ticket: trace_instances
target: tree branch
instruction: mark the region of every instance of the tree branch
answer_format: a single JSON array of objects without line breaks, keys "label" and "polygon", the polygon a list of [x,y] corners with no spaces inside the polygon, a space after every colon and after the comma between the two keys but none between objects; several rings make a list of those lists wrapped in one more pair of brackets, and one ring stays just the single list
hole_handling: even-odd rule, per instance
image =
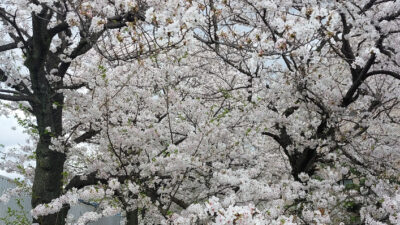
[{"label": "tree branch", "polygon": [[74,90],[79,89],[83,87],[87,86],[87,83],[82,83],[78,84],[74,84],[66,86],[62,86],[54,88],[57,90],[63,89]]},{"label": "tree branch", "polygon": [[377,0],[370,0],[367,4],[366,3],[362,9],[358,14],[362,14],[368,10],[373,6],[376,1]]},{"label": "tree branch", "polygon": [[49,35],[52,37],[57,34],[68,29],[69,28],[69,24],[67,22],[63,22],[50,29],[49,30]]},{"label": "tree branch", "polygon": [[17,48],[18,48],[18,43],[16,42],[12,42],[14,43],[10,43],[5,45],[0,46],[0,52],[11,50]]},{"label": "tree branch", "polygon": [[96,177],[97,173],[97,171],[91,173],[90,174],[85,176],[86,179],[82,179],[82,176],[76,176],[71,179],[64,189],[65,193],[73,188],[77,188],[78,189],[82,188],[86,186],[98,184],[99,182],[102,183],[107,183],[107,180],[105,179],[100,179]]},{"label": "tree branch", "polygon": [[[345,61],[351,66],[352,66],[353,61],[354,63],[355,57],[353,51],[350,44],[349,40],[347,40],[345,36],[350,33],[351,26],[347,24],[346,17],[344,13],[340,13],[341,20],[343,27],[342,42],[342,46],[341,51],[345,57]],[[353,82],[357,80],[358,69],[354,69],[351,67],[350,70],[351,70],[352,78]]]},{"label": "tree branch", "polygon": [[387,75],[400,80],[400,74],[392,71],[384,70],[375,70],[377,71],[372,71],[365,74],[366,78],[371,77],[369,76],[380,75]]},{"label": "tree branch", "polygon": [[343,107],[347,107],[349,105],[357,99],[356,97],[353,97],[356,92],[360,86],[367,77],[368,71],[371,67],[375,61],[377,55],[373,54],[372,55],[365,65],[362,70],[359,70],[359,73],[356,80],[354,80],[352,85],[349,89],[344,97],[343,97],[341,106]]},{"label": "tree branch", "polygon": [[13,101],[33,101],[33,98],[31,96],[21,95],[12,95],[0,94],[0,100]]},{"label": "tree branch", "polygon": [[[18,94],[22,94],[21,93],[28,95],[26,96],[30,96],[32,94],[27,86],[21,81],[17,84],[15,84],[10,87],[13,88],[18,91]],[[0,69],[0,82],[6,82],[8,78],[8,77],[3,70]],[[12,92],[7,92],[10,93]]]},{"label": "tree branch", "polygon": [[177,198],[173,196],[171,196],[171,201],[178,205],[179,206],[184,209],[188,208],[190,204],[188,204],[182,200]]},{"label": "tree branch", "polygon": [[378,21],[380,22],[385,20],[388,21],[394,20],[398,17],[400,16],[400,10],[390,15],[388,15],[379,19]]},{"label": "tree branch", "polygon": [[90,130],[86,132],[85,133],[78,137],[73,140],[76,143],[81,143],[95,136],[100,133],[100,130]]}]

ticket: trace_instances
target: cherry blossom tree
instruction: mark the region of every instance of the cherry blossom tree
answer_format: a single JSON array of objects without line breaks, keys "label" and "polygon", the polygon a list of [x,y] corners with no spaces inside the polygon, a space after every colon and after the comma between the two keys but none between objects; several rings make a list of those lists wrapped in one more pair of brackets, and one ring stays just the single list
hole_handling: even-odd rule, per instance
[{"label": "cherry blossom tree", "polygon": [[[51,138],[63,135],[63,111],[65,96],[62,90],[76,90],[87,85],[79,79],[76,79],[70,67],[75,60],[89,51],[106,29],[116,29],[126,26],[128,22],[133,22],[143,19],[144,5],[139,2],[125,6],[111,4],[95,4],[91,1],[5,1],[1,1],[0,16],[2,23],[1,27],[3,35],[1,39],[2,44],[0,48],[3,63],[1,69],[0,77],[2,87],[0,96],[3,100],[21,103],[8,105],[12,109],[20,107],[34,117],[35,122],[31,125],[37,135],[36,145],[34,155],[36,163],[32,189],[32,206],[48,203],[53,199],[59,197],[62,191],[63,170],[66,154],[51,150]],[[59,213],[46,216],[35,220],[41,224],[63,224],[69,207],[65,207]],[[81,142],[96,134],[95,130],[89,129],[78,138],[75,142]]]},{"label": "cherry blossom tree", "polygon": [[[387,198],[386,203],[396,208],[397,202],[388,199],[398,197],[398,152],[396,148],[398,137],[394,130],[398,129],[398,63],[395,42],[398,38],[397,20],[399,15],[398,3],[391,1],[347,1],[343,2],[313,1],[286,2],[282,1],[210,1],[202,6],[208,18],[195,37],[209,50],[248,79],[248,101],[254,105],[252,127],[256,135],[265,135],[277,143],[290,165],[290,172],[295,181],[302,183],[303,187],[295,185],[300,194],[279,207],[286,209],[285,221],[296,223],[364,223],[373,224],[382,222],[396,224],[399,220],[394,211],[383,213],[383,198]],[[233,209],[231,204],[229,209],[219,212],[220,207],[216,207],[216,222],[227,223],[243,220],[245,216],[258,214],[253,207]],[[343,191],[335,190],[336,182],[347,176],[360,182],[347,186]],[[314,194],[305,196],[300,190]],[[264,216],[260,221],[269,221]],[[381,202],[376,197],[381,196]],[[242,211],[236,214],[235,210]],[[223,215],[229,212],[230,216]]]},{"label": "cherry blossom tree", "polygon": [[[66,223],[86,224],[101,217],[123,213],[127,224],[398,224],[400,219],[399,165],[399,55],[398,51],[400,4],[396,1],[360,0],[355,1],[215,0],[175,0],[139,2],[141,1],[44,1],[18,5],[5,1],[1,16],[8,33],[1,48],[15,63],[3,69],[2,78],[10,87],[2,89],[2,99],[29,103],[7,107],[19,107],[34,115],[38,134],[32,134],[37,141],[35,173],[24,171],[33,181],[32,215],[39,224],[64,224],[68,208],[81,200],[98,204],[100,211],[85,213],[81,218],[67,218]],[[19,61],[30,71],[24,71],[15,66]]]}]

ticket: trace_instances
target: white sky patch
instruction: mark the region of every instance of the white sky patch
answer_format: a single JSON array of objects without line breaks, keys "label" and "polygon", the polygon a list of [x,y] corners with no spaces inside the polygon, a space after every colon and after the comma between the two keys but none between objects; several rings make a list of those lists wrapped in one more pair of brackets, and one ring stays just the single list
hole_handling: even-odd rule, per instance
[{"label": "white sky patch", "polygon": [[12,117],[8,118],[4,116],[0,116],[0,125],[1,123],[0,130],[0,144],[4,145],[5,147],[13,145],[21,144],[25,144],[26,138],[27,140],[29,136],[27,134],[23,133],[23,128],[20,127],[16,119]]},{"label": "white sky patch", "polygon": [[[10,116],[11,117],[0,116],[0,146],[4,146],[5,147],[0,147],[0,157],[5,150],[10,148],[14,148],[18,149],[19,145],[25,145],[26,141],[29,137],[27,134],[23,133],[23,128],[20,127],[17,121],[14,117]],[[21,177],[19,175],[0,170],[0,175],[11,178]]]}]

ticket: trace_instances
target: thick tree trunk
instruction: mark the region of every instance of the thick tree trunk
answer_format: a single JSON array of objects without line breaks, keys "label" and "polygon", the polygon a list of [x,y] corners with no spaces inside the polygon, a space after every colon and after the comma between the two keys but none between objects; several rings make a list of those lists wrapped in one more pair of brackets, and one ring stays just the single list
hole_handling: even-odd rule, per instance
[{"label": "thick tree trunk", "polygon": [[[67,156],[63,153],[54,151],[50,149],[51,143],[51,137],[57,137],[62,135],[62,107],[64,98],[63,94],[55,92],[46,76],[51,68],[57,68],[57,64],[60,62],[58,58],[49,56],[49,50],[52,37],[48,32],[47,27],[48,21],[42,18],[51,18],[52,13],[45,9],[39,14],[32,14],[32,22],[33,32],[32,47],[28,53],[25,63],[30,72],[33,93],[35,100],[31,102],[32,109],[36,119],[39,136],[39,140],[36,150],[36,163],[35,176],[32,189],[32,199],[31,204],[33,208],[40,204],[50,203],[54,199],[58,198],[62,194],[63,178],[63,168]],[[64,225],[69,207],[66,207],[57,213],[44,216],[33,220],[41,225]],[[56,102],[57,108],[52,107]],[[62,79],[58,84],[62,86]]]},{"label": "thick tree trunk", "polygon": [[291,166],[292,168],[292,172],[291,172],[293,176],[296,181],[301,181],[300,177],[299,179],[299,174],[303,172],[311,176],[314,174],[315,170],[315,163],[317,155],[316,149],[306,148],[302,153],[296,154],[293,156],[289,157]]},{"label": "thick tree trunk", "polygon": [[[62,175],[64,163],[66,158],[64,154],[52,151],[49,149],[50,139],[46,138],[41,138],[37,146],[36,153],[36,162],[35,177],[32,189],[32,207],[36,207],[37,205],[51,202],[51,200],[56,198],[60,196],[62,191],[62,183],[63,175]],[[36,220],[33,221],[42,225],[64,225],[68,211],[67,207],[55,214],[51,214],[46,216],[40,217]]]},{"label": "thick tree trunk", "polygon": [[125,225],[137,225],[139,224],[138,215],[138,209],[133,210],[135,211],[130,211],[126,212],[127,222],[127,224]]},{"label": "thick tree trunk", "polygon": [[[33,110],[37,120],[37,127],[40,137],[36,150],[36,163],[35,176],[32,189],[32,207],[35,207],[40,204],[50,203],[53,199],[57,198],[62,194],[63,180],[63,169],[66,159],[66,155],[60,152],[54,151],[50,149],[51,143],[51,137],[59,137],[62,133],[62,111],[63,95],[49,92],[45,93],[38,93],[40,104],[34,105]],[[42,225],[64,225],[69,208],[67,206],[57,213],[41,217],[33,221]],[[52,105],[55,100],[60,105],[55,108]],[[52,94],[53,98],[49,98]],[[47,88],[41,88],[45,90]]]}]

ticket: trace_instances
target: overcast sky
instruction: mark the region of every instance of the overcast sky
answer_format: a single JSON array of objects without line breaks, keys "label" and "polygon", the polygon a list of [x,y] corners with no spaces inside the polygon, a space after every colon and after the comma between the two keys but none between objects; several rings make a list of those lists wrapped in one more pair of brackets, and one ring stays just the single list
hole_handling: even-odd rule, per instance
[{"label": "overcast sky", "polygon": [[[18,124],[16,119],[15,118],[11,116],[8,118],[4,116],[0,116],[0,144],[4,145],[4,148],[0,146],[0,157],[1,157],[4,150],[5,149],[15,146],[19,144],[23,144],[27,143],[25,141],[28,137],[27,135],[23,133],[21,128]],[[4,171],[0,171],[0,175],[7,176],[7,177],[16,178],[15,174],[10,174]],[[17,128],[14,131],[13,127]]]},{"label": "overcast sky", "polygon": [[[26,134],[22,133],[22,129],[21,128],[18,124],[16,119],[10,116],[9,118],[8,118],[4,116],[0,116],[0,144],[7,146],[15,145],[20,143],[23,144],[28,136]],[[14,130],[11,128],[13,127],[17,128]]]}]

